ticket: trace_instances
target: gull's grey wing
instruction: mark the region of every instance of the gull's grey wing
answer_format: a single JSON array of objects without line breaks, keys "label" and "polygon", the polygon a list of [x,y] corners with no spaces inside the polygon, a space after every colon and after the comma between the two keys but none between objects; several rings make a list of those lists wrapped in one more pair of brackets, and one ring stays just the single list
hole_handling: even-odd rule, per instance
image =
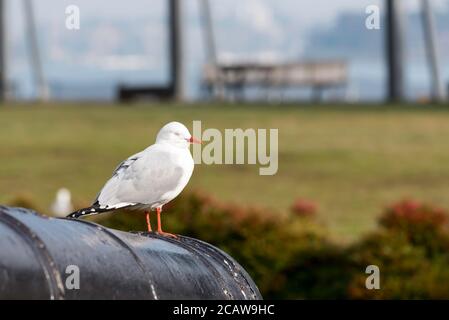
[{"label": "gull's grey wing", "polygon": [[[125,160],[120,163],[114,170],[112,174],[112,176],[106,184],[105,186],[115,177],[116,177],[120,174],[124,173],[133,163],[142,157],[143,151],[141,151],[131,156]],[[103,188],[97,195],[94,201],[94,203],[99,203],[99,198],[104,189],[104,186]]]},{"label": "gull's grey wing", "polygon": [[112,176],[118,175],[119,173],[124,171],[137,160],[142,156],[143,151],[138,153],[137,153],[127,159],[123,161],[117,166],[113,172]]},{"label": "gull's grey wing", "polygon": [[[106,184],[98,196],[99,205],[118,206],[141,204],[155,205],[153,204],[165,203],[170,200],[182,190],[190,177],[191,172],[186,179],[185,171],[176,159],[176,155],[162,147],[154,145],[140,154],[137,158],[133,160],[134,156],[130,157],[128,161],[118,167],[115,174]],[[193,169],[193,159],[192,161],[192,171]]]}]

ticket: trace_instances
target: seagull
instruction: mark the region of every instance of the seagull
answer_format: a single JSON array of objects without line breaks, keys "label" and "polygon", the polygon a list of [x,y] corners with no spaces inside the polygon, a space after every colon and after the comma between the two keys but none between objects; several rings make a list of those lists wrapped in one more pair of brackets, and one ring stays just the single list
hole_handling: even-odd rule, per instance
[{"label": "seagull", "polygon": [[61,188],[56,192],[56,197],[54,201],[51,206],[51,210],[54,215],[58,217],[62,217],[73,211],[73,208],[71,200],[71,195],[70,191],[66,188]]},{"label": "seagull", "polygon": [[170,122],[161,128],[157,135],[155,143],[144,150],[131,156],[120,164],[114,171],[112,176],[106,183],[99,193],[91,206],[74,212],[66,217],[71,218],[78,218],[82,216],[97,214],[123,208],[145,211],[148,232],[152,232],[150,221],[150,212],[155,210],[157,214],[157,233],[165,236],[176,237],[175,235],[162,231],[161,218],[162,207],[180,194],[187,184],[193,172],[194,162],[189,149],[190,144],[202,142],[192,136],[187,128],[179,122]]}]

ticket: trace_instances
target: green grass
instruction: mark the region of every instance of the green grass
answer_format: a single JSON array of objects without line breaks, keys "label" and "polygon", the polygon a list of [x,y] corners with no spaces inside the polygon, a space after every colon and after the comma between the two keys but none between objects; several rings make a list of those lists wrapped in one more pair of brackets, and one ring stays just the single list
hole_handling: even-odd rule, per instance
[{"label": "green grass", "polygon": [[125,106],[93,104],[71,105],[14,105],[0,107],[0,203],[7,203],[22,195],[32,197],[41,210],[47,210],[57,189],[63,186],[70,189],[77,203],[87,203],[92,200],[112,171],[121,160],[153,143],[158,129],[168,121],[179,120],[191,128],[192,120],[202,120],[203,128],[279,128],[279,172],[274,176],[258,176],[258,166],[218,165],[214,166],[198,165],[187,189],[202,189],[223,200],[268,207],[284,213],[297,196],[316,201],[319,206],[319,217],[335,235],[345,240],[350,240],[373,227],[376,218],[386,204],[407,197],[429,201],[449,208],[449,112],[441,108],[418,107],[348,106],[311,106],[199,105],[139,105]]}]

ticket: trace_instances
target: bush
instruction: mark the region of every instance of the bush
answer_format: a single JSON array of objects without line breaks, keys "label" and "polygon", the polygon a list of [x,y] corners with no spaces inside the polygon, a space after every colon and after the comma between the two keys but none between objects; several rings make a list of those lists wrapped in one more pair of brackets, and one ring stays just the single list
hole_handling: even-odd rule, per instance
[{"label": "bush", "polygon": [[36,205],[36,201],[35,200],[31,195],[27,194],[19,194],[10,199],[7,203],[7,205],[13,207],[20,207],[40,212],[43,212],[39,210],[40,208]]},{"label": "bush", "polygon": [[[328,240],[326,230],[313,219],[304,219],[293,211],[289,215],[265,209],[224,204],[201,192],[182,195],[165,208],[166,213],[163,218],[165,228],[169,231],[201,239],[219,247],[231,255],[250,273],[265,298],[284,299],[332,299],[386,299],[449,298],[449,237],[447,231],[447,214],[441,209],[409,200],[402,201],[387,208],[379,220],[379,228],[355,243],[345,247]],[[128,230],[146,230],[144,215],[133,213],[100,216],[100,222],[108,226]],[[368,265],[377,265],[380,269],[380,290],[367,290],[365,284],[367,277],[365,270]]]},{"label": "bush", "polygon": [[312,217],[316,215],[318,210],[318,209],[317,205],[313,202],[308,200],[299,198],[295,200],[295,201],[291,207],[291,213],[300,217]]},{"label": "bush", "polygon": [[412,232],[415,228],[420,228],[416,231],[428,231],[433,232],[442,229],[446,224],[448,220],[447,214],[444,210],[412,200],[404,200],[388,207],[384,215],[380,219],[380,225],[388,229],[403,229]]},{"label": "bush", "polygon": [[446,233],[448,218],[447,214],[443,209],[411,200],[403,200],[389,207],[379,221],[380,225],[386,229],[406,237],[411,244],[424,247],[427,255],[431,256],[435,254],[440,254],[443,252],[447,252],[449,248]]},{"label": "bush", "polygon": [[443,210],[432,206],[409,200],[405,200],[390,206],[379,220],[381,228],[367,236],[358,243],[348,249],[348,253],[352,258],[358,270],[363,270],[369,265],[376,265],[380,268],[381,280],[381,290],[367,290],[365,286],[366,274],[357,273],[351,281],[348,292],[350,298],[403,299],[434,299],[449,298],[449,289],[447,285],[449,278],[449,237],[446,231],[447,215]]}]

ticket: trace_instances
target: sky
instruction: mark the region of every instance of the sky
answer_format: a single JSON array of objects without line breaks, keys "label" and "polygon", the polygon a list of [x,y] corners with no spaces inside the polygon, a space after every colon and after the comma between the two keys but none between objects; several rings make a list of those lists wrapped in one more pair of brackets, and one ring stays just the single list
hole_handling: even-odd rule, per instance
[{"label": "sky", "polygon": [[[255,20],[262,19],[266,19],[261,16],[265,16],[270,20],[270,12],[274,10],[278,11],[287,16],[296,15],[303,21],[305,25],[312,25],[315,23],[325,23],[335,18],[336,15],[343,10],[350,10],[357,11],[364,8],[369,5],[374,4],[381,5],[384,1],[374,0],[316,0],[312,1],[302,0],[210,0],[210,2],[215,14],[219,17],[236,14],[242,7],[254,9],[251,14],[256,17]],[[109,18],[122,18],[126,16],[141,17],[149,17],[159,15],[161,9],[164,5],[165,1],[161,0],[129,0],[125,2],[114,2],[103,0],[34,0],[39,19],[49,21],[60,21],[64,18],[63,13],[66,6],[74,4],[79,6],[83,15],[90,16],[98,16],[104,13]],[[406,8],[412,11],[419,7],[419,0],[402,0]],[[448,1],[446,0],[431,0],[436,7],[448,7]],[[7,5],[12,8],[20,7],[22,1],[14,1],[8,0]],[[199,0],[182,0],[187,7],[194,7]],[[14,8],[14,14],[20,14]]]},{"label": "sky", "polygon": [[[339,13],[344,10],[360,11],[370,4],[382,5],[384,1],[380,0],[316,0],[312,1],[302,0],[210,0],[214,13],[219,18],[230,15],[235,15],[247,19],[237,13],[242,10],[252,16],[256,24],[262,21],[268,22],[272,17],[272,12],[276,11],[286,16],[295,16],[308,26],[317,23],[328,23]],[[157,17],[164,6],[165,0],[129,0],[125,2],[113,2],[105,0],[34,0],[38,18],[42,21],[61,21],[65,18],[63,13],[66,6],[73,4],[80,6],[82,15],[88,16],[98,16],[102,15],[106,18],[115,19],[128,16],[137,17]],[[408,10],[413,11],[419,8],[420,0],[402,0]],[[21,6],[21,1],[13,1],[9,0],[6,4],[14,10],[14,21],[19,14],[17,8]],[[448,0],[431,0],[436,8],[448,7]],[[195,7],[200,0],[183,0],[185,7]]]}]

